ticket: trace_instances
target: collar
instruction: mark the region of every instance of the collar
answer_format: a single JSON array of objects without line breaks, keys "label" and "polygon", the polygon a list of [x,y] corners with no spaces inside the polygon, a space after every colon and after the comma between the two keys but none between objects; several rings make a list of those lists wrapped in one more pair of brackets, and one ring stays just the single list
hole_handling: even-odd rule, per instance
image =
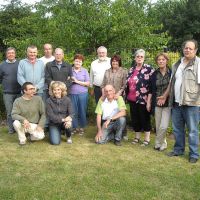
[{"label": "collar", "polygon": [[16,59],[11,62],[10,60],[6,59],[6,63],[15,63],[16,61]]},{"label": "collar", "polygon": [[102,60],[98,59],[98,63],[106,62],[110,59],[107,57],[106,56],[104,60]]}]

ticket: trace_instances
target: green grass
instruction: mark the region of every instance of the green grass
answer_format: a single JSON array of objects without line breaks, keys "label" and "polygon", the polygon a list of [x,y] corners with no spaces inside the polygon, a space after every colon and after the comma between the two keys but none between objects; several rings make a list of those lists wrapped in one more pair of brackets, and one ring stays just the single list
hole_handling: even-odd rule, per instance
[{"label": "green grass", "polygon": [[[195,164],[188,163],[188,148],[185,156],[170,158],[166,156],[166,152],[158,152],[153,150],[153,143],[154,137],[152,136],[151,146],[145,147],[141,147],[138,145],[131,145],[130,142],[123,142],[123,146],[117,147],[111,143],[104,145],[98,145],[94,144],[94,138],[96,131],[96,127],[88,126],[86,136],[75,135],[73,138],[73,145],[66,144],[64,136],[61,145],[57,146],[53,146],[48,143],[48,137],[43,141],[34,142],[22,147],[18,145],[17,135],[8,135],[6,128],[0,128],[0,200],[14,199],[21,200],[80,200],[93,200],[97,199],[104,200],[147,200],[182,200],[186,199],[191,200],[200,200],[200,161]],[[168,151],[172,149],[173,139],[168,139],[169,147]],[[129,139],[134,136],[129,131]]]}]

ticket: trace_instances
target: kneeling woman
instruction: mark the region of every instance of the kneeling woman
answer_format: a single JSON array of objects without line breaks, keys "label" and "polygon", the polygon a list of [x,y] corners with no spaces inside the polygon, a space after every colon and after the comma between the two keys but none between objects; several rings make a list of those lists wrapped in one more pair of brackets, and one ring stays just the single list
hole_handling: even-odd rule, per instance
[{"label": "kneeling woman", "polygon": [[71,127],[73,114],[71,100],[66,96],[67,92],[66,93],[67,88],[66,88],[65,84],[59,81],[56,81],[51,83],[49,90],[50,97],[47,99],[46,104],[46,109],[47,117],[49,121],[49,133],[50,143],[54,145],[56,145],[60,144],[61,140],[61,131],[64,130],[66,134],[67,138],[67,143],[71,144],[72,143],[71,134]]}]

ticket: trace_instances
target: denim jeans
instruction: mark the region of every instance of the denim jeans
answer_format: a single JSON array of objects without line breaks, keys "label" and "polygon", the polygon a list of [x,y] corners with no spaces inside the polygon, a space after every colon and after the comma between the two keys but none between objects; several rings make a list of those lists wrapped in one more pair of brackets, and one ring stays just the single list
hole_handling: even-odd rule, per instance
[{"label": "denim jeans", "polygon": [[70,129],[66,129],[64,128],[64,124],[63,123],[61,124],[53,125],[49,125],[49,135],[50,143],[53,145],[59,145],[61,141],[61,130],[65,130],[65,132],[67,137],[71,137],[71,131]]},{"label": "denim jeans", "polygon": [[199,117],[199,107],[193,106],[176,106],[172,108],[172,123],[174,135],[175,137],[174,152],[178,154],[179,155],[184,154],[185,148],[185,128],[187,125],[188,131],[189,153],[189,157],[190,157],[198,159],[199,155],[198,151],[199,139],[198,129]]},{"label": "denim jeans", "polygon": [[[101,139],[98,143],[100,144],[104,144],[109,141],[109,140],[114,139],[117,141],[121,141],[122,135],[122,133],[125,127],[126,123],[126,119],[125,117],[121,117],[119,118],[115,121],[110,122],[107,128],[103,128],[103,135]],[[113,137],[113,135],[114,131],[115,133]]]},{"label": "denim jeans", "polygon": [[6,110],[7,116],[7,122],[9,133],[13,133],[14,132],[13,121],[11,115],[13,104],[16,98],[20,97],[22,95],[20,94],[7,94],[3,93],[3,99]]},{"label": "denim jeans", "polygon": [[73,109],[75,114],[72,121],[72,127],[75,128],[79,128],[77,127],[84,128],[87,124],[87,120],[86,115],[87,111],[88,97],[88,93],[83,93],[79,94],[70,94],[70,98],[72,102]]}]

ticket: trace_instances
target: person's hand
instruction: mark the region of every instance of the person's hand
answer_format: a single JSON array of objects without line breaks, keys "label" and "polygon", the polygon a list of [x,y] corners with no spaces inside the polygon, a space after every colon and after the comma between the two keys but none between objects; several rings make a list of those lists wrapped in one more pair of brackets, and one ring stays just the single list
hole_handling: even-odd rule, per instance
[{"label": "person's hand", "polygon": [[37,133],[38,132],[42,132],[43,130],[43,128],[38,125],[36,128]]},{"label": "person's hand", "polygon": [[93,96],[94,96],[94,89],[92,87],[90,90],[90,95]]},{"label": "person's hand", "polygon": [[114,97],[115,101],[116,100],[118,99],[120,95],[117,93],[116,93]]},{"label": "person's hand", "polygon": [[157,105],[159,106],[163,106],[165,104],[166,98],[164,96],[161,96],[157,97]]},{"label": "person's hand", "polygon": [[78,80],[74,77],[71,77],[72,81],[75,83],[77,83]]},{"label": "person's hand", "polygon": [[95,142],[98,143],[102,138],[103,134],[101,130],[99,131],[98,131],[95,138]]},{"label": "person's hand", "polygon": [[151,110],[151,103],[149,102],[147,102],[146,107],[147,111],[150,112]]},{"label": "person's hand", "polygon": [[104,121],[103,127],[105,128],[108,128],[109,122],[110,124],[111,119],[107,119],[105,123]]},{"label": "person's hand", "polygon": [[23,122],[24,127],[25,129],[29,129],[30,128],[30,124],[28,120],[25,119]]}]

